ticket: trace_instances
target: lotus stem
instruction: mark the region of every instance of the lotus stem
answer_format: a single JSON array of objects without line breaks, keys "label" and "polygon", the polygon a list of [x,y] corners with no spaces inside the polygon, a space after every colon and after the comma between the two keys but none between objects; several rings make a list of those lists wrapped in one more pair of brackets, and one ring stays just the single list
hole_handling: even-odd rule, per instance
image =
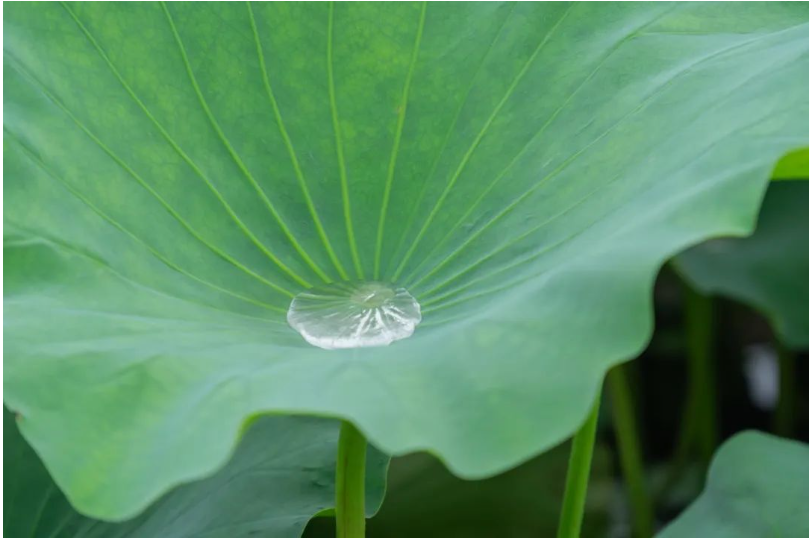
[{"label": "lotus stem", "polygon": [[563,503],[561,511],[557,538],[579,538],[583,517],[589,478],[600,404],[600,391],[596,397],[589,415],[584,423],[573,438],[569,462]]},{"label": "lotus stem", "polygon": [[698,293],[685,284],[685,327],[687,340],[689,388],[689,405],[693,415],[691,419],[695,428],[695,440],[702,456],[704,465],[708,466],[717,446],[717,425],[715,385],[715,374],[713,366],[713,304],[710,297]]},{"label": "lotus stem", "polygon": [[792,352],[781,344],[777,344],[779,372],[779,397],[774,417],[774,430],[776,434],[785,437],[792,437],[794,430],[795,417],[794,412],[794,408],[796,397],[796,369],[794,357]]},{"label": "lotus stem", "polygon": [[654,495],[655,499],[663,498],[679,480],[686,465],[697,449],[701,452],[702,464],[708,467],[717,443],[717,417],[714,386],[713,351],[714,328],[713,321],[713,303],[711,299],[694,291],[687,283],[683,282],[684,296],[684,329],[686,334],[687,372],[687,391],[677,444],[665,479]]},{"label": "lotus stem", "polygon": [[626,369],[623,365],[618,365],[608,372],[607,381],[612,404],[613,420],[620,461],[628,496],[632,509],[634,534],[639,538],[648,538],[653,535],[653,526],[654,522],[653,511],[647,491],[645,480],[639,435],[634,409],[633,400],[627,376]]},{"label": "lotus stem", "polygon": [[363,538],[365,534],[365,466],[367,442],[363,435],[349,422],[342,421],[339,437],[336,468],[336,481],[335,485],[336,497],[335,509],[336,521],[336,538]]}]

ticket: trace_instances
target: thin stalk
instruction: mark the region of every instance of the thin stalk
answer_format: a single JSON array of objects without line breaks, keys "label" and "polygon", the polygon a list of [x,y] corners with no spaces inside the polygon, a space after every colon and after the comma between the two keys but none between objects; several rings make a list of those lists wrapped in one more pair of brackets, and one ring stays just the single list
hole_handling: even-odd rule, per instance
[{"label": "thin stalk", "polygon": [[337,538],[363,538],[365,534],[365,465],[367,444],[363,435],[351,424],[347,422],[342,422],[339,437],[336,472],[336,502],[335,506]]},{"label": "thin stalk", "polygon": [[581,427],[574,436],[572,443],[563,502],[560,517],[557,538],[579,538],[583,517],[589,477],[600,405],[600,392],[596,398],[586,422]]},{"label": "thin stalk", "polygon": [[613,368],[608,374],[607,379],[612,405],[613,420],[621,466],[632,510],[634,535],[640,538],[650,538],[653,534],[654,522],[653,511],[647,491],[644,474],[639,435],[637,427],[632,395],[624,366],[620,365]]},{"label": "thin stalk", "polygon": [[796,385],[795,381],[796,373],[796,368],[795,359],[792,352],[780,344],[777,344],[779,373],[779,397],[774,417],[773,429],[776,434],[785,437],[791,437],[793,433],[795,420],[794,411],[794,407],[796,399]]},{"label": "thin stalk", "polygon": [[667,475],[654,494],[655,500],[662,499],[679,480],[692,455],[698,448],[705,466],[708,466],[717,443],[717,420],[715,385],[715,376],[713,364],[714,327],[713,318],[713,304],[711,299],[692,290],[687,283],[683,283],[684,295],[684,328],[686,337],[687,369],[687,392],[681,420],[680,433]]},{"label": "thin stalk", "polygon": [[684,470],[688,463],[695,444],[694,439],[694,434],[696,430],[694,424],[694,418],[696,414],[693,409],[693,400],[688,399],[682,414],[679,436],[677,440],[677,447],[672,455],[667,473],[665,478],[656,489],[653,495],[653,502],[655,505],[660,502],[679,480],[683,475]]},{"label": "thin stalk", "polygon": [[694,435],[704,464],[708,466],[717,445],[717,425],[715,383],[715,376],[713,360],[713,304],[711,298],[698,293],[686,285],[685,290],[685,324],[688,358],[689,396],[693,401],[688,403],[693,414],[691,419],[695,428]]}]

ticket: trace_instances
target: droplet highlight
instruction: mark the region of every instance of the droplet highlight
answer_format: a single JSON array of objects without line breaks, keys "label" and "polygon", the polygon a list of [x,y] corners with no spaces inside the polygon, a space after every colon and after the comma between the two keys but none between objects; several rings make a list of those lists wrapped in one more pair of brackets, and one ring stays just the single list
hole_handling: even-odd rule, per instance
[{"label": "droplet highlight", "polygon": [[309,289],[297,295],[292,301],[287,314],[288,323],[310,344],[325,349],[341,349],[382,346],[411,336],[422,318],[419,304],[406,289],[388,283],[375,281],[357,281],[353,282],[338,282]]}]

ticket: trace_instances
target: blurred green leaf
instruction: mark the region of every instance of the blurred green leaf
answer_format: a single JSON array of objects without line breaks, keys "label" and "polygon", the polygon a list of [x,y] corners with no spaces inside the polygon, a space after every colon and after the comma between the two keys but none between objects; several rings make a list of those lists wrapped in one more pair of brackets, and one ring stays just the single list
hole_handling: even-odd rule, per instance
[{"label": "blurred green leaf", "polygon": [[[199,538],[241,538],[245,537],[290,538],[299,537],[307,522],[313,515],[334,505],[334,477],[338,422],[329,420],[303,417],[259,417],[251,425],[230,461],[212,477],[178,487],[165,495],[138,518],[120,523],[108,523],[85,517],[74,510],[48,474],[38,457],[21,436],[11,413],[4,409],[3,418],[4,446],[3,537],[8,538]],[[368,452],[367,477],[367,509],[369,515],[375,514],[383,498],[388,457],[371,448]]]},{"label": "blurred green leaf", "polygon": [[809,152],[808,147],[791,152],[783,157],[779,161],[773,173],[773,180],[798,179],[808,179],[809,175]]},{"label": "blurred green leaf", "polygon": [[797,538],[809,536],[809,451],[807,445],[756,432],[744,432],[735,436],[720,447],[710,468],[706,487],[700,497],[659,534],[658,538]]},{"label": "blurred green leaf", "polygon": [[808,346],[809,328],[809,184],[806,180],[771,183],[766,195],[755,232],[749,237],[710,240],[677,256],[673,262],[677,270],[697,289],[705,293],[720,294],[745,303],[763,312],[770,320],[779,338],[788,346],[802,348]]}]

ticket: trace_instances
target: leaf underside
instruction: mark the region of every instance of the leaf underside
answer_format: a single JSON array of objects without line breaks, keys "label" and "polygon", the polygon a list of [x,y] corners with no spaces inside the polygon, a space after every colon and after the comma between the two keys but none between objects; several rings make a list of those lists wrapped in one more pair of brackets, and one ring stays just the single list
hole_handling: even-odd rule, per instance
[{"label": "leaf underside", "polygon": [[771,184],[764,201],[755,233],[749,237],[741,239],[714,239],[680,254],[673,260],[677,270],[694,286],[706,293],[718,293],[749,304],[763,312],[770,320],[779,339],[787,346],[797,348],[808,348],[809,334],[809,181],[785,181]]},{"label": "leaf underside", "polygon": [[[770,172],[781,154],[807,144],[808,14],[802,4],[535,3],[263,3],[259,4],[19,3],[6,6],[4,25],[5,399],[22,417],[20,428],[71,501],[83,512],[106,519],[131,516],[169,487],[211,472],[226,459],[247,416],[264,412],[324,415],[350,419],[386,454],[430,450],[461,477],[481,477],[500,472],[564,440],[583,421],[606,368],[639,352],[651,332],[650,287],[659,266],[676,252],[709,236],[749,232]],[[422,304],[424,320],[412,337],[385,348],[328,352],[307,346],[283,321],[291,295],[319,282],[358,278],[392,280],[407,288]]]},{"label": "leaf underside", "polygon": [[[225,466],[213,475],[197,482],[177,487],[137,518],[123,523],[108,523],[85,517],[73,509],[50,477],[37,456],[18,432],[13,415],[4,409],[4,537],[95,538],[180,538],[192,536],[211,538],[239,538],[253,536],[280,538],[298,538],[312,515],[334,505],[334,478],[338,425],[336,421],[304,417],[262,417],[253,422],[240,445]],[[373,515],[382,502],[389,458],[372,449],[368,454],[366,500],[368,515]]]}]

